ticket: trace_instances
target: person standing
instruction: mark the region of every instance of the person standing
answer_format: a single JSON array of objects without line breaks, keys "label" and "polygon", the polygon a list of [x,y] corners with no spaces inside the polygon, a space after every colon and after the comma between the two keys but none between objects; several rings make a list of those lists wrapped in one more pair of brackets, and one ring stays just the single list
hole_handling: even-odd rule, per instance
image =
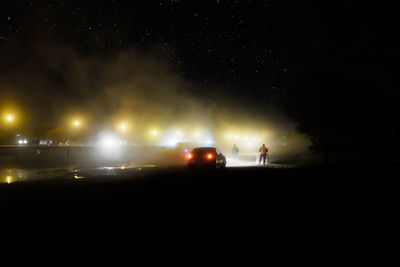
[{"label": "person standing", "polygon": [[232,150],[232,152],[233,158],[237,158],[238,156],[239,149],[238,148],[235,143]]},{"label": "person standing", "polygon": [[263,162],[263,164],[265,167],[267,155],[268,149],[265,145],[264,143],[260,148],[259,150],[260,154],[259,161],[259,163],[260,165],[262,160]]}]

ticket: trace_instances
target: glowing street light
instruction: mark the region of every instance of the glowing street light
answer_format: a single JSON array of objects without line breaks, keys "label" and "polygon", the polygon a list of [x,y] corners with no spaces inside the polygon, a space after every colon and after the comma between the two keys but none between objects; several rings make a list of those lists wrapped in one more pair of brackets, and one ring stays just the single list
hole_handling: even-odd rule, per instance
[{"label": "glowing street light", "polygon": [[157,134],[157,130],[152,130],[151,133],[152,136],[156,136]]},{"label": "glowing street light", "polygon": [[4,120],[5,122],[10,124],[14,122],[15,118],[12,114],[5,114],[4,116]]},{"label": "glowing street light", "polygon": [[75,122],[73,123],[75,127],[81,126],[80,125],[80,121],[76,120],[77,121],[73,121]]},{"label": "glowing street light", "polygon": [[131,130],[131,126],[130,122],[129,122],[125,120],[121,120],[115,125],[115,129],[121,133],[121,134],[125,134],[129,132]]}]

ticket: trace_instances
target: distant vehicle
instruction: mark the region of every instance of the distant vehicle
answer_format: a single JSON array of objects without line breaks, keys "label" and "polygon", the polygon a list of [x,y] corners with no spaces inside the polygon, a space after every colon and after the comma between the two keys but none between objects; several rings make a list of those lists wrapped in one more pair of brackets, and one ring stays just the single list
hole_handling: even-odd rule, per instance
[{"label": "distant vehicle", "polygon": [[42,146],[44,145],[48,146],[53,144],[52,140],[48,139],[34,138],[32,138],[28,140],[28,144],[33,145],[38,145]]},{"label": "distant vehicle", "polygon": [[39,145],[52,145],[52,140],[48,139],[40,139],[39,141]]},{"label": "distant vehicle", "polygon": [[20,138],[22,139],[18,139],[17,143],[20,145],[27,145],[28,144],[28,140],[25,138]]},{"label": "distant vehicle", "polygon": [[192,149],[190,153],[187,154],[187,161],[188,167],[194,167],[199,166],[197,167],[205,166],[203,167],[221,168],[225,168],[226,164],[226,158],[217,148],[213,147],[198,147],[193,149]]}]

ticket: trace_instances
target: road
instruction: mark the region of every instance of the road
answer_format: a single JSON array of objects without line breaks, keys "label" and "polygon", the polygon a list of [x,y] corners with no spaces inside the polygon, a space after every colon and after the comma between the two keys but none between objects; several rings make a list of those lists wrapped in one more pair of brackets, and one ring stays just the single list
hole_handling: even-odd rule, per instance
[{"label": "road", "polygon": [[215,242],[228,246],[233,245],[262,249],[271,264],[283,266],[297,262],[307,262],[319,265],[339,264],[345,261],[355,265],[392,262],[398,246],[392,244],[399,238],[397,212],[400,201],[399,191],[400,183],[390,175],[394,169],[347,165],[349,166],[316,166],[285,168],[248,166],[213,170],[189,170],[183,167],[130,166],[61,171],[53,170],[42,174],[48,178],[0,185],[0,202],[2,206],[1,222],[6,228],[26,233],[38,232],[42,235],[83,235],[112,237],[127,236],[142,240],[162,239],[166,247],[172,239],[192,246],[205,241],[208,248],[218,246]]},{"label": "road", "polygon": [[[9,183],[43,180],[56,180],[72,178],[77,179],[93,178],[106,176],[107,177],[114,177],[114,179],[118,179],[118,177],[133,177],[140,176],[142,172],[147,172],[161,169],[163,170],[171,168],[171,167],[185,169],[185,165],[183,164],[168,165],[127,163],[110,163],[99,166],[99,164],[91,166],[75,164],[67,167],[62,167],[18,168],[0,168],[0,183]],[[298,166],[294,164],[271,163],[264,166],[259,164],[254,161],[227,158],[227,168],[248,167],[284,168],[292,168]]]}]

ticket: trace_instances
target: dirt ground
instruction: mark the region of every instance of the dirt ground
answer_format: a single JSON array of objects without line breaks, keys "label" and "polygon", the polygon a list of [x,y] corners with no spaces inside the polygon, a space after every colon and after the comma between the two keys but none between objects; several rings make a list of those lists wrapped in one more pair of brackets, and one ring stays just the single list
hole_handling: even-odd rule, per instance
[{"label": "dirt ground", "polygon": [[393,172],[397,170],[397,166],[346,165],[334,166],[315,165],[306,167],[286,168],[254,167],[240,167],[217,170],[187,169],[183,167],[159,168],[138,168],[131,172],[97,173],[86,173],[87,179],[79,179],[69,176],[61,176],[56,179],[49,179],[0,185],[0,202],[2,206],[1,229],[14,229],[15,233],[22,233],[30,235],[68,237],[90,236],[94,238],[110,238],[117,243],[127,239],[145,243],[151,240],[159,245],[168,247],[170,243],[184,244],[183,248],[204,246],[218,256],[225,255],[222,262],[228,264],[236,262],[236,255],[222,253],[222,248],[232,252],[249,250],[255,255],[242,259],[244,264],[252,265],[261,260],[262,265],[281,266],[304,263],[317,266],[357,265],[380,266],[395,266],[400,263],[398,256],[399,220],[397,216],[400,198],[400,184]]}]

